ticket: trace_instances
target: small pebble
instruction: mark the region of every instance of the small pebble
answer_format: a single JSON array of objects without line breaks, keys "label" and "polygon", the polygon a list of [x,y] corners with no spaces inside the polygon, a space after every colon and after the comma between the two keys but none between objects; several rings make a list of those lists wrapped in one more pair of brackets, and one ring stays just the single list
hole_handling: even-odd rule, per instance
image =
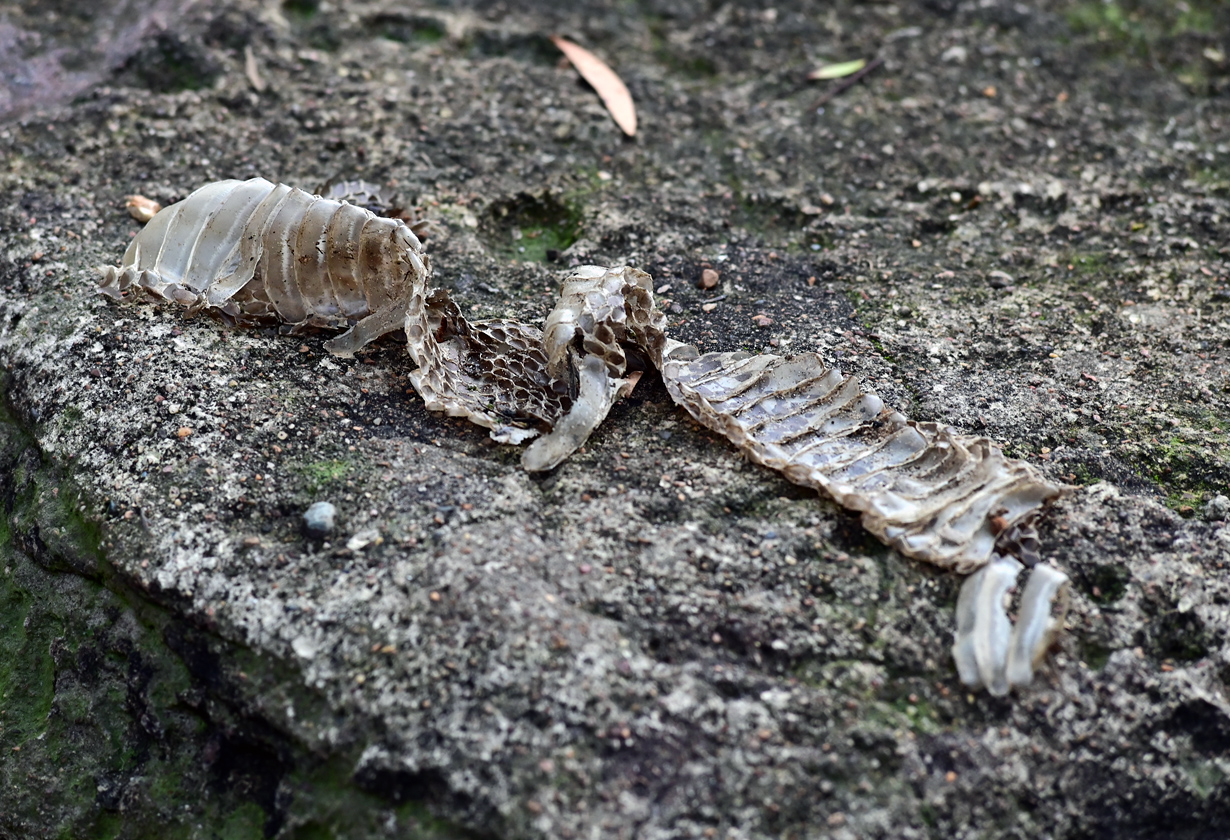
[{"label": "small pebble", "polygon": [[1202,513],[1205,520],[1210,522],[1230,520],[1230,498],[1220,494],[1215,496],[1206,503]]},{"label": "small pebble", "polygon": [[705,268],[702,272],[697,285],[702,289],[711,289],[717,286],[720,276],[718,272],[711,268]]},{"label": "small pebble", "polygon": [[759,327],[769,327],[774,323],[773,319],[764,313],[760,313],[752,317],[753,322]]},{"label": "small pebble", "polygon": [[993,288],[1000,289],[1014,284],[1014,278],[1005,272],[997,270],[989,272],[988,279],[990,284]]},{"label": "small pebble", "polygon": [[316,502],[307,509],[303,516],[303,526],[305,534],[309,537],[315,539],[322,539],[332,532],[335,525],[336,509],[334,505],[328,502]]},{"label": "small pebble", "polygon": [[362,530],[350,537],[346,544],[346,548],[352,551],[359,551],[370,545],[379,545],[383,543],[379,530],[372,528]]},{"label": "small pebble", "polygon": [[132,218],[144,224],[151,220],[161,208],[159,203],[141,195],[128,195],[126,199],[126,208]]}]

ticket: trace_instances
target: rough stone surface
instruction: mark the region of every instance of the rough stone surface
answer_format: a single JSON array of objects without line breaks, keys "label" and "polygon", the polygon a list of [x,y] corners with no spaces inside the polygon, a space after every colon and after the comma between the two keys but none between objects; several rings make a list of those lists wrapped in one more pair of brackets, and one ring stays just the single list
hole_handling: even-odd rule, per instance
[{"label": "rough stone surface", "polygon": [[1205,519],[1212,522],[1223,521],[1230,518],[1230,497],[1219,494],[1209,500],[1204,506],[1203,513]]},{"label": "rough stone surface", "polygon": [[[878,5],[644,3],[268,4],[239,1],[197,6],[140,42],[103,88],[0,126],[0,355],[6,399],[0,702],[0,837],[175,836],[609,838],[1215,837],[1230,820],[1230,525],[1195,515],[1230,487],[1230,284],[1227,10],[1219,4],[939,2]],[[567,265],[635,263],[666,286],[672,333],[705,349],[818,349],[907,413],[990,435],[1075,489],[1040,523],[1044,550],[1075,582],[1067,633],[1033,689],[1000,701],[962,691],[948,653],[959,578],[901,558],[867,537],[853,516],[755,467],[688,421],[648,377],[583,450],[547,476],[529,476],[478,428],[426,412],[408,386],[405,348],[389,338],[352,361],[325,355],[320,337],[237,330],[144,301],[117,304],[94,294],[92,266],[115,262],[136,228],[122,202],[133,191],[167,204],[212,179],[258,175],[311,188],[340,175],[389,185],[448,228],[429,243],[438,278],[476,315],[541,320]],[[597,51],[623,76],[639,106],[641,134],[628,142],[545,37],[558,31]],[[885,65],[814,112],[822,86],[801,80],[817,64],[875,53]],[[337,504],[339,527],[326,543],[303,538],[302,512],[320,497]],[[715,289],[697,288],[706,268],[720,275]]]}]

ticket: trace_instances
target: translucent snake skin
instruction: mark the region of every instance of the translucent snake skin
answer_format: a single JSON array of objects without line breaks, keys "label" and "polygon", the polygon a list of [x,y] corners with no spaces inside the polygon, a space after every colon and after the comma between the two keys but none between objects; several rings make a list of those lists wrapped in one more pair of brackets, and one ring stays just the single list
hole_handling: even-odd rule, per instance
[{"label": "translucent snake skin", "polygon": [[[467,321],[445,290],[430,287],[430,263],[412,227],[354,204],[258,179],[210,183],[157,214],[127,249],[120,266],[102,268],[101,291],[118,299],[133,287],[240,324],[281,323],[290,329],[349,328],[325,344],[330,352],[348,356],[385,333],[403,328],[416,369],[411,380],[429,409],[467,418],[489,429],[496,442],[527,445],[521,460],[527,471],[551,470],[581,446],[648,366],[658,369],[672,398],[700,423],[722,434],[756,463],[778,470],[794,483],[816,488],[862,516],[865,529],[903,554],[969,575],[961,591],[953,651],[962,682],[1000,695],[1026,684],[1062,626],[1068,577],[1039,559],[1032,521],[1040,509],[1063,492],[1031,466],[1005,456],[992,441],[937,424],[913,422],[812,353],[790,356],[706,353],[667,337],[665,316],[655,307],[650,276],[636,268],[581,266],[564,280],[556,306],[541,329],[512,320]],[[1023,566],[1013,555],[1033,567],[1014,625],[1006,613],[1006,598]],[[366,185],[356,181],[360,195],[371,197]]]}]

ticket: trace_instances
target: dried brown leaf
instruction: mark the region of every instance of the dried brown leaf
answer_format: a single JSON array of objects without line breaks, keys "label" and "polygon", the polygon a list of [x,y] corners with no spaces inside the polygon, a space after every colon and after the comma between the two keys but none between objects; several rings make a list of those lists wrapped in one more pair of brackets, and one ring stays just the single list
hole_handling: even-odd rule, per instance
[{"label": "dried brown leaf", "polygon": [[616,123],[628,136],[634,136],[637,128],[637,119],[633,100],[626,86],[619,76],[600,59],[591,52],[568,40],[559,36],[551,36],[551,40],[560,49],[581,75],[597,92]]}]

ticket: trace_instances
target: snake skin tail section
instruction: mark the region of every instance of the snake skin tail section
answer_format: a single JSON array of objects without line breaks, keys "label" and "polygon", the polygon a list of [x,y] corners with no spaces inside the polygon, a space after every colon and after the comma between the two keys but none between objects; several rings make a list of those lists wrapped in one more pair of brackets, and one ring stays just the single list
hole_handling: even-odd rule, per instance
[{"label": "snake skin tail section", "polygon": [[952,651],[962,683],[973,689],[985,687],[993,696],[1004,696],[1011,689],[1030,685],[1035,670],[1062,629],[1068,606],[1068,576],[1048,564],[1034,565],[1022,595],[1015,624],[1010,621],[1006,611],[1008,596],[1024,566],[1015,559],[995,554],[989,563],[967,578],[961,588],[957,608],[957,624]]}]

